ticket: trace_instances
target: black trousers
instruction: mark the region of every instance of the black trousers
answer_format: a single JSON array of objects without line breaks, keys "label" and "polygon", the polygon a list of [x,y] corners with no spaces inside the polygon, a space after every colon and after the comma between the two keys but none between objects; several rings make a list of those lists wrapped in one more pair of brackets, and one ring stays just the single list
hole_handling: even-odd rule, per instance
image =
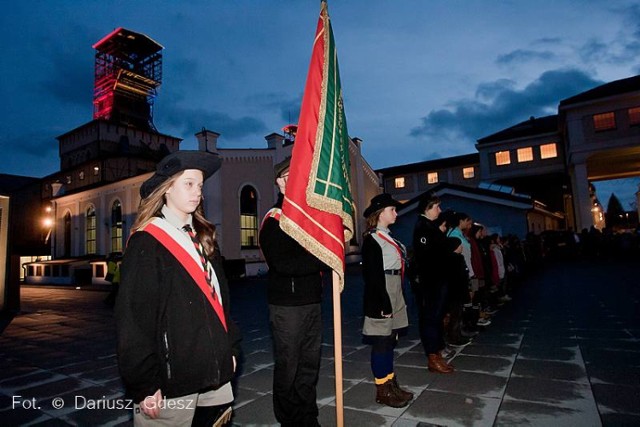
[{"label": "black trousers", "polygon": [[285,426],[317,426],[318,407],[316,401],[316,387],[318,379],[321,355],[322,328],[321,309],[320,303],[300,306],[289,306],[269,305],[270,313],[270,323],[273,337],[275,365],[273,383],[273,395],[274,413],[278,422]]},{"label": "black trousers", "polygon": [[426,286],[416,293],[416,297],[419,313],[419,327],[421,340],[426,354],[432,354],[437,353],[445,347],[444,336],[444,327],[443,322],[446,310],[447,294],[447,285],[445,281],[439,281],[441,282],[431,283]]}]

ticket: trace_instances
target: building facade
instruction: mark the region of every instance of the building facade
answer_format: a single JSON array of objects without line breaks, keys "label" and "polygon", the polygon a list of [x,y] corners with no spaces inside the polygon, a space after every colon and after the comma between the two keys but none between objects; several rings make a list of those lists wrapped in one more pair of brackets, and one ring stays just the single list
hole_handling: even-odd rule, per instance
[{"label": "building facade", "polygon": [[447,183],[472,187],[477,187],[480,182],[480,165],[478,153],[451,157],[379,169],[375,172],[381,175],[384,191],[392,195],[399,201],[406,202],[433,188],[442,183]]},{"label": "building facade", "polygon": [[[640,75],[605,84],[559,102],[558,114],[538,118],[534,117],[491,135],[478,139],[476,145],[477,153],[393,167],[379,170],[385,190],[401,200],[410,200],[442,183],[495,189],[530,196],[538,207],[564,217],[562,228],[580,230],[593,226],[600,229],[605,226],[604,210],[597,197],[595,183],[602,180],[640,176]],[[534,226],[528,231],[539,232]]]},{"label": "building facade", "polygon": [[[119,27],[96,44],[94,102],[93,120],[58,137],[60,157],[60,171],[42,179],[42,198],[49,209],[52,222],[50,230],[51,261],[38,260],[27,265],[27,281],[32,283],[77,284],[105,284],[106,265],[105,258],[109,253],[123,253],[140,201],[139,188],[154,172],[158,161],[168,154],[180,149],[181,139],[158,132],[153,122],[151,105],[161,81],[162,46],[144,35]],[[274,133],[266,135],[266,148],[242,149],[222,148],[217,145],[220,134],[204,129],[196,135],[199,150],[218,153],[223,165],[206,183],[203,190],[205,214],[215,224],[218,243],[232,275],[259,274],[267,269],[258,246],[258,233],[262,218],[277,200],[277,190],[273,171],[274,165],[290,155],[294,142],[292,135]],[[351,183],[356,213],[354,238],[348,248],[348,252],[357,252],[365,221],[358,214],[379,190],[378,176],[362,156],[360,139],[354,138],[350,142]]]}]

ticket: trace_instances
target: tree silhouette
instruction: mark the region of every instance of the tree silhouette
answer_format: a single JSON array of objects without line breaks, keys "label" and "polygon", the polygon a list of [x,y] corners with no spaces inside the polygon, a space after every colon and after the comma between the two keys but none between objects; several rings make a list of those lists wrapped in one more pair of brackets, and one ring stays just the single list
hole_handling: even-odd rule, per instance
[{"label": "tree silhouette", "polygon": [[623,224],[625,212],[619,200],[615,194],[611,192],[611,195],[609,199],[605,216],[607,226],[611,227]]}]

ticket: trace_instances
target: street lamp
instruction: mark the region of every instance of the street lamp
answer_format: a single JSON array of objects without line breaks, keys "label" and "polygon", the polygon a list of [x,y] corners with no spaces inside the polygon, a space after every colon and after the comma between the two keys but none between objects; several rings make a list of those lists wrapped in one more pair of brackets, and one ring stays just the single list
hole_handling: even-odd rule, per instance
[{"label": "street lamp", "polygon": [[46,206],[45,209],[46,216],[45,216],[42,221],[43,227],[48,231],[44,240],[44,244],[47,244],[51,235],[54,223],[54,221],[51,215],[52,210],[51,206]]}]

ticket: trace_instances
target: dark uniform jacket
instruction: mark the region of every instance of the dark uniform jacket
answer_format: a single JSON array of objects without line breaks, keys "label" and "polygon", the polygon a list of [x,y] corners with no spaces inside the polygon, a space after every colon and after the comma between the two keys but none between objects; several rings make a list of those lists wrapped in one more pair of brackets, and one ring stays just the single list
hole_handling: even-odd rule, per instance
[{"label": "dark uniform jacket", "polygon": [[119,370],[129,396],[137,403],[160,389],[165,397],[177,397],[219,387],[230,381],[234,373],[232,355],[238,358],[240,334],[229,313],[229,291],[223,271],[218,262],[212,263],[219,282],[228,331],[223,326],[205,295],[178,260],[155,238],[147,232],[139,231],[131,235],[121,267],[122,271],[121,282],[115,313],[117,332]]},{"label": "dark uniform jacket", "polygon": [[[260,247],[269,267],[268,298],[268,304],[288,306],[297,306],[321,302],[322,290],[322,280],[321,271],[328,269],[326,265],[308,251],[281,229],[277,217],[268,216],[263,222],[259,237]],[[281,209],[284,197],[281,193],[274,208]]]},{"label": "dark uniform jacket", "polygon": [[413,273],[418,280],[418,284],[414,284],[414,289],[419,290],[425,290],[434,285],[441,285],[446,279],[446,236],[434,223],[423,215],[420,215],[415,226],[413,236],[413,259],[411,264]]},{"label": "dark uniform jacket", "polygon": [[362,267],[364,283],[364,303],[363,307],[365,316],[378,319],[383,318],[382,313],[389,314],[393,313],[393,308],[386,287],[386,281],[384,267],[382,248],[374,238],[371,233],[367,233],[363,240],[362,249]]},{"label": "dark uniform jacket", "polygon": [[447,254],[447,262],[446,267],[448,275],[448,297],[451,302],[456,303],[466,303],[469,299],[469,274],[466,262],[463,255],[453,252]]}]

